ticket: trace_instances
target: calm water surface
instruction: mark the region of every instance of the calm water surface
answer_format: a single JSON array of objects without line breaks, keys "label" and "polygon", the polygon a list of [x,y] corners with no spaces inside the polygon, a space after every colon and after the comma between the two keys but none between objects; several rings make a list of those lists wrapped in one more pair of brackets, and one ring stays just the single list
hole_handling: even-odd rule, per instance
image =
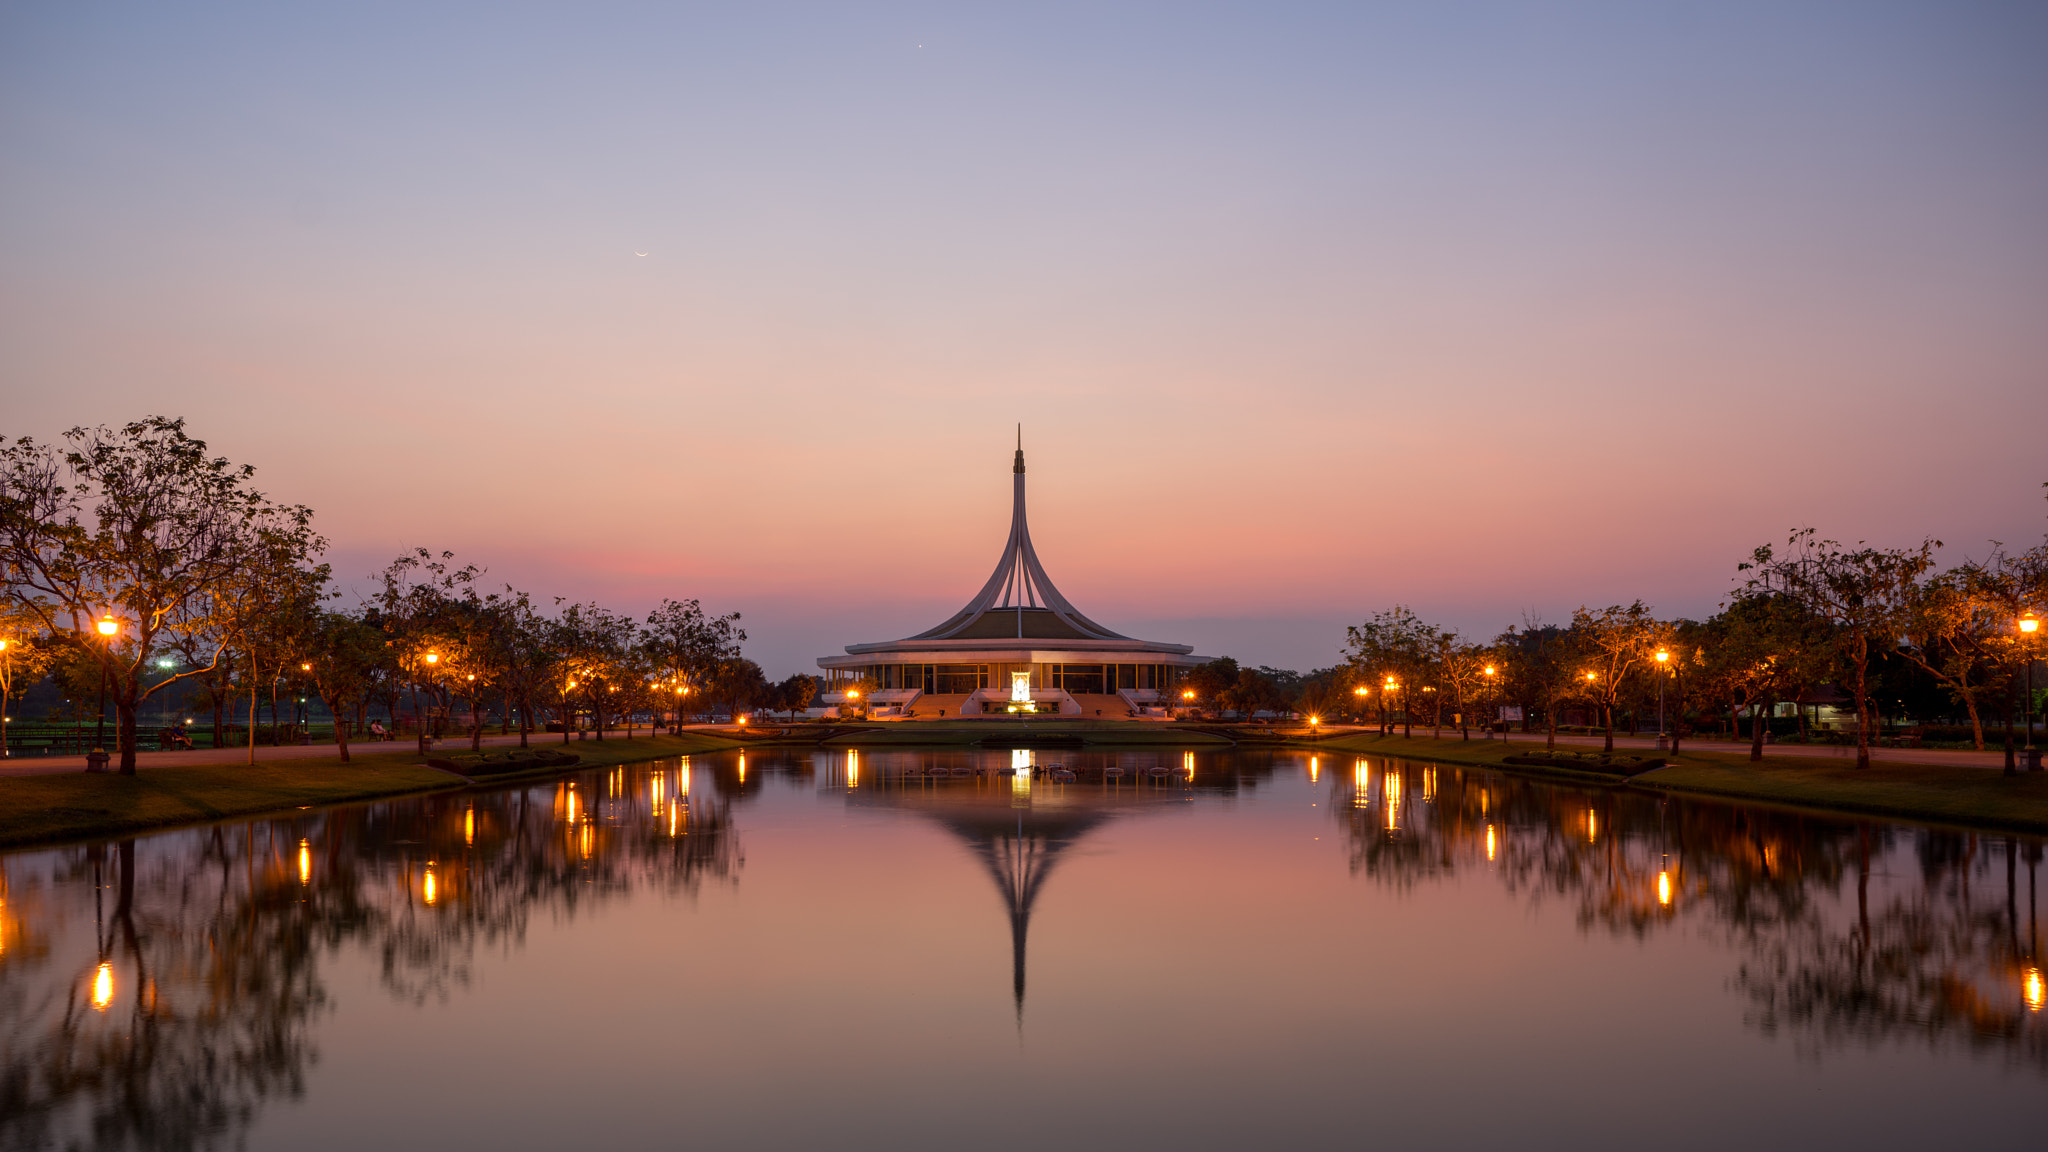
[{"label": "calm water surface", "polygon": [[[563,1148],[1656,1147],[2037,1148],[2048,1144],[2048,1034],[2038,956],[2037,841],[1544,786],[1474,770],[1371,758],[1235,753],[753,753],[670,761],[479,793],[360,806],[0,857],[0,1148]],[[1074,784],[992,774],[1031,759],[1079,770]]]}]

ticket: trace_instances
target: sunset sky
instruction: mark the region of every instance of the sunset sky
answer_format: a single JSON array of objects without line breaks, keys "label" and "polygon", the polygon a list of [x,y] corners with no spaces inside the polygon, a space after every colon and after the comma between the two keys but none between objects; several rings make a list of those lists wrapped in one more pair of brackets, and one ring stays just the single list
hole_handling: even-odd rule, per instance
[{"label": "sunset sky", "polygon": [[1949,560],[2043,538],[2048,339],[2048,5],[1815,3],[1701,4],[356,5],[15,3],[0,9],[0,435],[50,438],[69,426],[175,414],[279,498],[314,506],[338,572],[352,586],[404,547],[446,548],[521,587],[641,612],[665,595],[745,613],[753,656],[778,678],[829,652],[931,626],[974,594],[1003,545],[1015,424],[1023,422],[1038,552],[1069,599],[1111,628],[1301,669],[1336,662],[1344,625],[1398,602],[1474,634],[1639,596],[1666,615],[1711,613],[1748,550],[1799,526],[1889,545],[1941,537]]}]

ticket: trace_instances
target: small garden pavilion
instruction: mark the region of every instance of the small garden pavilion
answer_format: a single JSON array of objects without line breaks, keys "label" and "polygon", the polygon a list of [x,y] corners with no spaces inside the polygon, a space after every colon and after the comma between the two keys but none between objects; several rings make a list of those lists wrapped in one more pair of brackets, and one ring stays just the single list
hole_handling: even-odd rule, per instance
[{"label": "small garden pavilion", "polygon": [[898,641],[848,645],[845,655],[820,658],[827,680],[823,705],[845,705],[845,689],[864,680],[872,686],[867,704],[873,715],[936,717],[1045,714],[1109,718],[1160,715],[1163,690],[1168,690],[1184,670],[1206,662],[1185,645],[1139,640],[1118,634],[1083,615],[1052,584],[1034,551],[1026,518],[1024,455],[1020,444],[1015,455],[1013,517],[1007,545],[989,581],[966,606],[935,628]]}]

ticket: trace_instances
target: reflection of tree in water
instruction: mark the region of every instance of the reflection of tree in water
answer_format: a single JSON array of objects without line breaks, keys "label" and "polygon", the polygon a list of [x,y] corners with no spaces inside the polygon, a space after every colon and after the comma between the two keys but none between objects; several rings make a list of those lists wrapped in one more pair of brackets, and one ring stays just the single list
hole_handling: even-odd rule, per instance
[{"label": "reflection of tree in water", "polygon": [[2048,1071],[2048,1021],[2044,1021],[2035,878],[2041,846],[2014,838],[1885,825],[1713,803],[1668,800],[1625,789],[1578,790],[1476,771],[1370,758],[1325,758],[1334,812],[1348,839],[1352,872],[1404,890],[1465,871],[1486,870],[1526,901],[1570,901],[1580,926],[1640,937],[1679,924],[1730,944],[1744,956],[1731,983],[1750,1001],[1749,1022],[1768,1035],[1787,1033],[1811,1055],[1838,1046],[1884,1042],[1961,1043]]},{"label": "reflection of tree in water", "polygon": [[536,909],[570,917],[638,889],[690,895],[707,881],[735,882],[740,860],[727,805],[710,794],[689,795],[689,775],[669,765],[588,773],[573,780],[372,805],[10,859],[10,878],[47,859],[55,864],[48,886],[13,885],[0,946],[30,938],[23,922],[80,920],[77,897],[87,891],[99,902],[94,924],[98,960],[83,971],[58,970],[54,949],[0,948],[0,1145],[9,1148],[199,1148],[236,1143],[267,1100],[300,1095],[315,1052],[313,1024],[329,1005],[320,964],[347,945],[374,949],[385,985],[398,997],[417,1002],[466,982],[479,947],[515,948]]}]

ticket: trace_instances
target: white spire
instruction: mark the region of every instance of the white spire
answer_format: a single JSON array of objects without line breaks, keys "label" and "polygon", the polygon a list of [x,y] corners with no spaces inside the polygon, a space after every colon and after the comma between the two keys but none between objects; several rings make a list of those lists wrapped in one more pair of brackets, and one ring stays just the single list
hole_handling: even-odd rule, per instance
[{"label": "white spire", "polygon": [[[1055,588],[1037,558],[1028,531],[1025,498],[1025,465],[1019,424],[1018,441],[1013,468],[1013,521],[1005,551],[988,582],[970,603],[943,624],[911,639],[945,639],[959,636],[982,618],[998,611],[1015,615],[1015,630],[1004,629],[1004,633],[1023,639],[1027,634],[1027,613],[1047,612],[1077,635],[1064,638],[1128,640],[1081,615]],[[1063,638],[1033,627],[1036,638]],[[976,634],[994,638],[993,631],[977,629]]]}]

